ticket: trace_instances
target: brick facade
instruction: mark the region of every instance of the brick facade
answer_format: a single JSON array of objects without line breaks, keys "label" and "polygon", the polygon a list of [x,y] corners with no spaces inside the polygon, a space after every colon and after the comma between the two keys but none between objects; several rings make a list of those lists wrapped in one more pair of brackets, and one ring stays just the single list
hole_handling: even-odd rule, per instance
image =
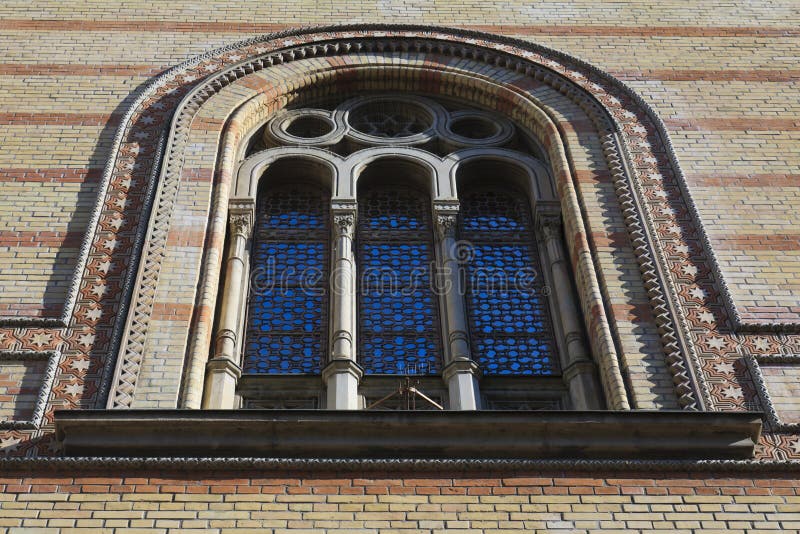
[{"label": "brick facade", "polygon": [[[485,3],[340,2],[298,6],[186,1],[167,4],[54,2],[0,5],[0,41],[9,52],[0,61],[0,414],[0,456],[58,456],[52,423],[54,409],[105,408],[119,342],[142,343],[144,355],[128,407],[173,408],[195,403],[184,384],[198,373],[184,358],[209,347],[216,295],[213,265],[220,264],[225,228],[207,225],[227,187],[234,164],[230,152],[243,132],[282,104],[269,103],[258,110],[237,107],[293,95],[313,70],[320,81],[336,68],[351,90],[377,89],[382,80],[360,79],[354,65],[379,62],[386,56],[369,50],[347,57],[304,57],[239,78],[210,96],[187,126],[187,145],[163,238],[149,311],[147,335],[138,340],[126,327],[125,291],[134,292],[131,252],[145,240],[144,205],[161,192],[153,190],[161,130],[184,95],[229,66],[266,52],[301,44],[303,37],[269,39],[219,51],[166,75],[161,87],[145,88],[164,72],[190,58],[248,38],[295,27],[339,23],[418,23],[489,32],[484,46],[545,66],[596,100],[620,123],[665,260],[695,359],[709,410],[764,410],[768,422],[755,456],[784,466],[779,478],[743,464],[739,472],[705,470],[659,475],[646,465],[622,474],[572,472],[448,474],[348,472],[242,473],[223,468],[206,475],[176,473],[160,478],[121,467],[83,478],[32,463],[24,478],[0,479],[0,529],[202,529],[387,531],[658,530],[800,530],[800,498],[796,494],[796,461],[800,461],[797,390],[800,311],[800,79],[798,13],[792,2],[754,2],[734,8],[723,2],[636,2],[605,7],[589,1]],[[574,188],[575,210],[586,222],[569,235],[574,269],[607,305],[607,324],[595,319],[596,308],[585,308],[594,352],[620,363],[627,395],[612,391],[608,397],[636,409],[677,409],[689,402],[675,389],[682,372],[665,352],[664,328],[642,276],[634,241],[596,122],[570,95],[547,83],[518,76],[509,63],[485,65],[479,57],[455,59],[436,51],[393,57],[395,66],[418,63],[439,73],[409,82],[408,90],[437,91],[464,73],[511,82],[502,89],[542,101],[565,148],[563,188]],[[573,58],[579,58],[621,80],[644,100],[639,104]],[[567,58],[501,43],[503,36],[543,45],[571,55]],[[515,102],[500,92],[486,96],[487,108],[513,113]],[[690,194],[710,241],[705,244],[691,214]],[[41,424],[24,426],[42,393]],[[670,144],[685,178],[685,192],[667,155]],[[663,120],[669,140],[660,135],[645,106]],[[520,114],[514,119],[545,132],[544,123]],[[599,274],[582,268],[578,260],[590,254]],[[473,46],[454,32],[447,37],[453,44]],[[41,356],[15,360],[20,352]]]},{"label": "brick facade", "polygon": [[788,532],[800,530],[800,497],[794,480],[781,477],[742,478],[624,473],[599,478],[585,473],[570,474],[541,472],[481,475],[478,479],[440,472],[432,476],[415,473],[371,473],[352,478],[336,474],[285,473],[277,477],[236,473],[205,478],[134,473],[125,475],[10,477],[1,478],[0,525],[15,533],[19,527],[42,532],[79,532],[90,528],[98,531],[153,532],[374,532],[465,533],[626,531],[631,532]]}]

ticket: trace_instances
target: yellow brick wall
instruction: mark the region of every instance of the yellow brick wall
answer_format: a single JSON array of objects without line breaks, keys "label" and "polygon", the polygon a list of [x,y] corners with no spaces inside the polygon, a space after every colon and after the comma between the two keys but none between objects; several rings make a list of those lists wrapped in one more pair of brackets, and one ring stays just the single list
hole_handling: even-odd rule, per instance
[{"label": "yellow brick wall", "polygon": [[[113,3],[41,2],[33,9],[23,2],[4,2],[0,9],[0,40],[8,51],[0,65],[0,114],[31,113],[45,124],[29,125],[11,115],[0,131],[0,168],[102,168],[115,121],[80,127],[80,113],[106,116],[120,111],[136,89],[151,76],[191,56],[236,40],[295,25],[354,22],[406,22],[471,27],[537,42],[573,54],[615,74],[639,91],[665,120],[737,302],[746,311],[763,306],[792,306],[800,300],[800,254],[796,242],[800,125],[796,122],[799,97],[797,10],[792,2],[753,2],[743,6],[712,2],[625,2],[597,5],[593,2],[505,2],[495,5],[479,2],[348,2],[305,3],[193,2],[133,2],[121,7]],[[21,316],[41,306],[45,293],[64,294],[65,276],[43,279],[36,274],[57,263],[55,251],[45,246],[46,254],[35,255],[21,246],[0,247],[2,259],[22,258],[10,269],[23,275],[24,295],[11,290],[11,284],[2,278],[0,304]],[[53,223],[54,230],[67,233],[71,212],[86,210],[90,191],[59,191],[56,212],[65,216]],[[0,199],[2,224],[14,226],[14,215],[7,212],[20,204],[15,194]],[[743,233],[765,241],[755,254],[746,243],[730,237]],[[47,113],[66,114],[67,125],[48,124]],[[751,119],[730,126],[708,123],[708,119]],[[27,211],[48,218],[49,209],[36,206]],[[724,184],[709,184],[708,175],[728,177]],[[69,266],[74,254],[60,254],[61,263]],[[778,240],[779,252],[761,254]],[[750,176],[760,179],[745,186],[737,185]],[[55,273],[67,272],[69,267],[56,267]]]}]

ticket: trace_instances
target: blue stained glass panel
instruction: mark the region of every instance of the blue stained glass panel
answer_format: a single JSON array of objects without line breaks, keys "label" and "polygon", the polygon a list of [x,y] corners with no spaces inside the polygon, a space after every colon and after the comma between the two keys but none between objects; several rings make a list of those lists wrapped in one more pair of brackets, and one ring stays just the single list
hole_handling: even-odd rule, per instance
[{"label": "blue stained glass panel", "polygon": [[401,186],[368,189],[359,193],[358,254],[358,271],[361,282],[358,297],[359,319],[359,361],[367,374],[435,374],[441,370],[440,331],[438,313],[438,302],[431,285],[431,265],[434,259],[430,215],[430,200],[426,194]]},{"label": "blue stained glass panel", "polygon": [[545,376],[559,374],[559,370],[543,286],[527,200],[523,194],[511,191],[475,189],[468,190],[461,196],[460,239],[469,243],[472,254],[465,266],[467,287],[466,299],[473,356],[487,375],[526,375]]},{"label": "blue stained glass panel", "polygon": [[327,336],[329,223],[329,198],[326,192],[314,186],[298,184],[271,189],[260,198],[251,259],[252,263],[247,335],[245,345],[244,372],[254,374],[319,374],[324,359]]}]

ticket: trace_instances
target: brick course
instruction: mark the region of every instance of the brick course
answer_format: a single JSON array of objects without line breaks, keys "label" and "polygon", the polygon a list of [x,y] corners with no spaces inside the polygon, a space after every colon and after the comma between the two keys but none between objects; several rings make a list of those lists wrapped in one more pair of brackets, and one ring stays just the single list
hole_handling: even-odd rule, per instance
[{"label": "brick course", "polygon": [[793,480],[782,478],[701,478],[688,474],[674,475],[615,474],[608,477],[564,473],[484,474],[476,479],[444,474],[422,476],[410,474],[372,474],[365,476],[290,473],[276,477],[267,474],[256,477],[242,473],[217,474],[209,478],[185,475],[105,474],[78,477],[51,475],[0,478],[0,528],[36,527],[71,532],[86,529],[139,528],[143,532],[241,532],[254,531],[275,533],[312,531],[343,532],[384,532],[409,531],[425,533],[454,532],[498,533],[503,532],[597,531],[742,532],[754,530],[792,532],[800,528],[800,497]]}]

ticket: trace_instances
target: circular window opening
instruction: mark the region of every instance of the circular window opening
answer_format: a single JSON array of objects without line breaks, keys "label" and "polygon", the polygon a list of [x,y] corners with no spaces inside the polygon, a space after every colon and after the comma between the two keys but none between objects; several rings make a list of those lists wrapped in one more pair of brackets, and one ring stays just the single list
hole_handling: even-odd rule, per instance
[{"label": "circular window opening", "polygon": [[316,138],[330,133],[335,126],[328,121],[320,117],[314,116],[301,116],[291,121],[285,128],[286,133],[292,136],[300,138]]},{"label": "circular window opening", "polygon": [[431,113],[419,105],[403,101],[379,100],[362,104],[351,111],[349,119],[350,125],[356,130],[367,135],[384,138],[400,138],[413,136],[426,131],[431,127],[433,120]]},{"label": "circular window opening", "polygon": [[470,139],[485,139],[493,137],[499,133],[499,128],[495,123],[486,119],[475,117],[466,117],[454,119],[450,125],[450,129],[453,134]]}]

